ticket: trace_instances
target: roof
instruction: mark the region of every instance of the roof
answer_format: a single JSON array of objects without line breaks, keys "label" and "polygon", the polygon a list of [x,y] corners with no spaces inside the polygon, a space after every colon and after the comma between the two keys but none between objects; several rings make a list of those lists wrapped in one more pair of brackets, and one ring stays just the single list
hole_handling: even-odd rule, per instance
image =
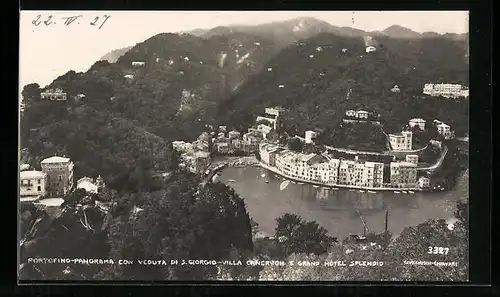
[{"label": "roof", "polygon": [[400,132],[396,133],[390,133],[389,136],[392,137],[403,137],[403,134]]},{"label": "roof", "polygon": [[367,161],[366,163],[365,161],[365,166],[370,167],[374,167],[376,165],[382,165],[383,167],[384,163],[380,162],[375,162]]},{"label": "roof", "polygon": [[66,163],[70,161],[70,158],[61,157],[57,156],[53,156],[45,159],[41,161],[41,164],[56,163]]},{"label": "roof", "polygon": [[24,171],[20,172],[20,178],[23,179],[30,179],[41,178],[45,177],[46,173],[45,173],[41,171]]},{"label": "roof", "polygon": [[446,124],[441,122],[442,123],[440,123],[436,126],[446,127],[450,127],[450,126]]},{"label": "roof", "polygon": [[420,118],[414,118],[409,121],[411,122],[424,122],[426,121]]}]

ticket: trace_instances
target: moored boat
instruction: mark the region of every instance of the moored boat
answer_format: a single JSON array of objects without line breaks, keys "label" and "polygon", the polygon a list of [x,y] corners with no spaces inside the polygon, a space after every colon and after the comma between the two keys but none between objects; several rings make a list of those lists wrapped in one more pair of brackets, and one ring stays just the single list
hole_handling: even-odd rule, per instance
[{"label": "moored boat", "polygon": [[374,191],[370,191],[369,189],[368,193],[377,193]]},{"label": "moored boat", "polygon": [[280,185],[280,190],[283,190],[289,185],[290,181],[287,180],[283,181]]},{"label": "moored boat", "polygon": [[408,191],[408,193],[412,194],[416,193],[413,191]]},{"label": "moored boat", "polygon": [[269,183],[269,181],[267,180],[265,180],[265,183]]},{"label": "moored boat", "polygon": [[401,192],[397,191],[394,191],[395,194],[399,194]]},{"label": "moored boat", "polygon": [[402,193],[407,194],[407,191],[402,191]]},{"label": "moored boat", "polygon": [[329,188],[332,190],[339,190],[339,188],[331,187],[333,188]]},{"label": "moored boat", "polygon": [[364,193],[366,191],[362,190],[359,190],[360,193]]},{"label": "moored boat", "polygon": [[228,179],[228,182],[233,182],[231,183],[237,182],[233,179]]},{"label": "moored boat", "polygon": [[317,185],[313,185],[314,188],[319,188],[319,186]]}]

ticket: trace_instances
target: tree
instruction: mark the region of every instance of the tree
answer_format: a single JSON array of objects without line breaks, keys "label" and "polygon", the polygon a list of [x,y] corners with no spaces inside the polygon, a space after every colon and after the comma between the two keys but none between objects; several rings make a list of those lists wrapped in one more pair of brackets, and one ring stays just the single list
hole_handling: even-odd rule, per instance
[{"label": "tree", "polygon": [[[234,248],[241,255],[253,249],[250,220],[243,201],[232,189],[221,183],[207,184],[202,190],[197,189],[199,180],[187,173],[178,172],[161,191],[144,194],[143,204],[139,206],[144,210],[132,215],[128,210],[115,220],[111,228],[109,241],[112,248],[112,255],[117,258],[130,257],[137,259],[173,259],[184,260],[195,259],[224,260],[234,256]],[[215,278],[217,274],[216,266],[204,265],[197,266],[189,265],[147,267],[138,265],[133,265],[114,272],[115,277],[122,279],[158,279],[203,280]]]},{"label": "tree", "polygon": [[277,225],[275,232],[275,239],[279,248],[281,249],[282,256],[286,257],[293,253],[313,253],[318,255],[327,251],[328,249],[337,239],[328,235],[327,230],[314,221],[304,221],[299,215],[287,213],[276,219]]},{"label": "tree", "polygon": [[24,87],[21,93],[24,101],[25,99],[25,102],[29,102],[41,99],[41,94],[40,96],[41,90],[39,84],[35,83],[32,83],[25,86]]},{"label": "tree", "polygon": [[288,142],[288,148],[293,151],[298,152],[302,152],[303,147],[304,145],[302,141],[298,138],[294,137],[295,138],[291,138]]}]

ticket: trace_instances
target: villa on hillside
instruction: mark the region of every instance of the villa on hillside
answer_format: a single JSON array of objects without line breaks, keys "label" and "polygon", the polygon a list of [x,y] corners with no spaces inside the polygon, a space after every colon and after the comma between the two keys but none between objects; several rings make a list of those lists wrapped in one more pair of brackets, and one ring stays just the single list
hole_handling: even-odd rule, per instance
[{"label": "villa on hillside", "polygon": [[448,98],[455,98],[462,97],[469,98],[469,91],[468,87],[457,84],[436,84],[428,83],[430,84],[425,84],[423,90],[423,94],[434,96],[440,96]]},{"label": "villa on hillside", "polygon": [[414,118],[409,121],[409,125],[411,128],[416,127],[417,127],[421,130],[425,130],[425,127],[426,121],[420,118]]},{"label": "villa on hillside", "polygon": [[42,99],[47,99],[55,101],[66,101],[67,99],[67,93],[66,93],[61,89],[59,88],[55,88],[57,89],[51,89],[45,90],[45,91],[40,93]]},{"label": "villa on hillside", "polygon": [[389,134],[389,140],[391,147],[392,150],[397,151],[407,151],[412,150],[412,132],[410,131],[403,131],[399,133]]}]

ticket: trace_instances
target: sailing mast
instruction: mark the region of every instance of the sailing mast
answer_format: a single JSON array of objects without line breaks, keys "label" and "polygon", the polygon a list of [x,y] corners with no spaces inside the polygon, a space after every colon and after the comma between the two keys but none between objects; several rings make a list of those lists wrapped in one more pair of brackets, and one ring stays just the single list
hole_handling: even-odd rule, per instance
[{"label": "sailing mast", "polygon": [[364,228],[363,236],[366,236],[367,232],[369,232],[366,222],[365,218],[363,217],[357,208],[356,209],[356,210],[363,224]]},{"label": "sailing mast", "polygon": [[388,209],[389,207],[386,208],[385,221],[385,233],[389,232],[388,231]]}]

